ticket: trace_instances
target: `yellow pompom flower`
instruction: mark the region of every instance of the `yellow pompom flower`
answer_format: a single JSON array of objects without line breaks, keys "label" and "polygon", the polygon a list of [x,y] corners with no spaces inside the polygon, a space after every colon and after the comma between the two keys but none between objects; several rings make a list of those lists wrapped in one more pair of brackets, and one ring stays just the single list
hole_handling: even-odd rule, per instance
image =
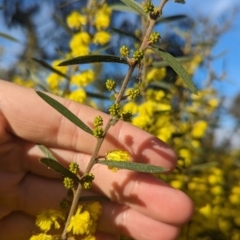
[{"label": "yellow pompom flower", "polygon": [[111,10],[107,5],[108,4],[104,4],[98,11],[95,17],[95,19],[94,24],[97,30],[102,30],[107,28],[110,24]]},{"label": "yellow pompom flower", "polygon": [[127,112],[128,111],[132,112],[132,114],[136,114],[138,109],[138,105],[134,102],[132,102],[132,101],[127,103],[123,106],[123,110]]},{"label": "yellow pompom flower", "polygon": [[108,32],[104,31],[100,31],[98,32],[94,35],[93,42],[96,44],[104,45],[110,41],[111,36]]},{"label": "yellow pompom flower", "polygon": [[92,233],[91,230],[90,230],[93,223],[93,221],[90,216],[90,213],[87,211],[83,211],[82,213],[82,206],[79,206],[75,214],[71,218],[69,226],[67,228],[67,232],[71,232],[75,235],[88,235]]},{"label": "yellow pompom flower", "polygon": [[213,109],[217,107],[218,107],[219,103],[219,100],[215,98],[211,99],[210,99],[208,103],[210,107],[214,108]]},{"label": "yellow pompom flower", "polygon": [[73,11],[67,18],[67,23],[70,28],[72,28],[79,29],[81,26],[86,24],[86,17],[81,15],[78,11]]},{"label": "yellow pompom flower", "polygon": [[102,210],[102,207],[100,203],[98,202],[89,202],[91,203],[87,203],[85,207],[86,209],[87,210],[88,210],[90,214],[92,219],[95,221],[97,221],[98,220]]},{"label": "yellow pompom flower", "polygon": [[148,82],[153,81],[157,81],[161,80],[165,77],[166,73],[166,69],[164,68],[153,68],[147,73],[146,78],[146,79]]},{"label": "yellow pompom flower", "polygon": [[46,81],[51,90],[57,90],[59,87],[59,82],[62,81],[63,78],[57,74],[56,73],[52,73],[47,77]]},{"label": "yellow pompom flower", "polygon": [[57,239],[53,237],[53,236],[45,234],[46,233],[41,233],[37,235],[33,235],[29,240],[55,240]]},{"label": "yellow pompom flower", "polygon": [[95,75],[93,70],[92,69],[88,69],[88,70],[83,71],[79,74],[75,75],[71,77],[71,84],[73,84],[79,86],[83,86],[83,87],[87,85],[93,81],[94,81]]},{"label": "yellow pompom flower", "polygon": [[96,27],[97,31],[98,30],[106,29],[110,24],[110,17],[107,15],[100,13],[96,15],[95,19],[95,23],[94,23]]},{"label": "yellow pompom flower", "polygon": [[15,83],[22,86],[32,88],[34,87],[34,81],[30,80],[23,79],[18,76],[14,76],[13,81]]},{"label": "yellow pompom flower", "polygon": [[80,88],[76,90],[71,92],[67,97],[69,99],[77,102],[82,103],[85,101],[86,97],[86,92],[81,88]]},{"label": "yellow pompom flower", "polygon": [[205,121],[202,120],[198,121],[194,124],[193,129],[191,133],[192,137],[196,138],[200,138],[203,137],[203,136],[205,133],[208,126],[208,123]]},{"label": "yellow pompom flower", "polygon": [[45,210],[41,212],[37,215],[36,222],[36,224],[41,230],[46,232],[50,230],[52,226],[53,225],[55,229],[59,229],[60,227],[60,223],[58,222],[65,219],[65,218],[63,213],[59,211],[51,209],[49,210]]},{"label": "yellow pompom flower", "polygon": [[[107,152],[106,156],[106,160],[121,161],[130,161],[131,159],[130,155],[127,151],[119,150],[115,150]],[[114,173],[115,172],[120,169],[113,167],[108,166],[110,167],[107,168],[111,169]]]},{"label": "yellow pompom flower", "polygon": [[69,45],[73,55],[76,56],[80,56],[89,54],[90,51],[88,45],[90,44],[91,40],[91,39],[90,35],[86,32],[81,32],[76,34],[75,34],[70,41]]},{"label": "yellow pompom flower", "polygon": [[199,211],[201,214],[208,218],[209,217],[212,215],[212,208],[210,204],[206,204],[206,205],[200,208]]}]

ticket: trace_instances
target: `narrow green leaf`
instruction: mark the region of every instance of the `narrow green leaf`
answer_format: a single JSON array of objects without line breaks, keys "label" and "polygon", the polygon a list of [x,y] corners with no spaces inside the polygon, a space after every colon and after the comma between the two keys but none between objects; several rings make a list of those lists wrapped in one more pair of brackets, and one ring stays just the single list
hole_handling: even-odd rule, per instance
[{"label": "narrow green leaf", "polygon": [[57,74],[63,77],[68,79],[69,77],[53,67],[44,61],[39,59],[33,58],[32,59],[37,62],[44,67],[49,70],[56,73]]},{"label": "narrow green leaf", "polygon": [[[164,67],[169,66],[169,63],[165,61],[154,61],[152,64],[153,67],[157,67],[161,68],[159,67]],[[192,57],[176,57],[175,59],[182,63],[184,62],[188,62],[192,60],[194,58]]]},{"label": "narrow green leaf", "polygon": [[140,14],[143,18],[147,19],[147,15],[143,9],[141,5],[136,2],[132,0],[119,0],[122,2],[132,9],[136,12]]},{"label": "narrow green leaf", "polygon": [[64,116],[73,123],[83,130],[92,135],[93,135],[93,133],[91,129],[75,115],[64,106],[60,103],[54,99],[47,95],[42,92],[38,91],[35,92],[39,95],[39,96],[56,110]]},{"label": "narrow green leaf", "polygon": [[187,18],[187,15],[182,14],[170,16],[163,18],[159,18],[156,22],[156,24],[167,23],[174,21],[179,20],[186,18]]},{"label": "narrow green leaf", "polygon": [[40,161],[42,163],[48,167],[62,175],[62,176],[71,178],[72,179],[75,181],[80,183],[80,179],[72,172],[68,169],[63,166],[58,162],[53,159],[49,158],[41,158]]},{"label": "narrow green leaf", "polygon": [[126,161],[119,161],[107,160],[103,160],[98,162],[100,164],[106,165],[110,167],[115,167],[115,168],[132,170],[134,171],[148,173],[160,173],[167,172],[169,169],[148,164],[139,163]]},{"label": "narrow green leaf", "polygon": [[110,5],[110,8],[115,11],[126,12],[137,13],[135,10],[123,4],[114,4]]},{"label": "narrow green leaf", "polygon": [[88,91],[86,91],[87,96],[92,97],[90,98],[95,98],[109,100],[109,97],[103,94],[90,92]]},{"label": "narrow green leaf", "polygon": [[19,41],[15,38],[7,34],[0,32],[0,37],[13,41],[19,43]]},{"label": "narrow green leaf", "polygon": [[37,145],[42,152],[44,153],[47,158],[50,158],[56,161],[57,161],[57,160],[50,150],[46,147],[44,145],[38,144]]},{"label": "narrow green leaf", "polygon": [[170,90],[172,88],[173,84],[164,82],[162,81],[160,81],[156,82],[158,81],[155,81],[151,82],[148,86],[149,88],[162,89]]},{"label": "narrow green leaf", "polygon": [[64,66],[78,64],[85,64],[99,62],[113,62],[117,63],[128,64],[127,60],[123,58],[118,57],[113,55],[85,55],[87,56],[83,56],[77,57],[64,61],[59,64],[59,66]]},{"label": "narrow green leaf", "polygon": [[177,74],[181,77],[187,86],[193,93],[197,94],[197,90],[191,78],[186,71],[182,66],[180,62],[174,58],[171,54],[164,51],[158,48],[153,47],[152,50],[157,54],[172,67]]},{"label": "narrow green leaf", "polygon": [[133,38],[134,40],[139,42],[141,40],[137,38],[133,33],[129,33],[125,31],[119,29],[113,28],[110,29],[114,31],[112,32],[115,32],[125,36]]}]

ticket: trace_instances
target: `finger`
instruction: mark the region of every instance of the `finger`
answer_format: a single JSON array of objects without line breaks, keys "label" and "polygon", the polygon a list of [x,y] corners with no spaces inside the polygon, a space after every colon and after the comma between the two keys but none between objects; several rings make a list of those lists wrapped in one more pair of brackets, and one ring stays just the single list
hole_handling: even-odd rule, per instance
[{"label": "finger", "polygon": [[[155,177],[139,173],[134,173],[126,178],[127,171],[122,170],[118,175],[113,173],[111,177],[108,177],[110,173],[108,169],[105,169],[105,172],[101,170],[101,176],[95,175],[94,189],[104,194],[114,201],[122,203],[149,217],[159,221],[174,225],[179,225],[189,220],[193,212],[193,205],[190,199],[185,194],[178,190],[172,188],[163,182],[155,178]],[[63,186],[62,181],[38,176],[29,173],[22,181],[15,193],[11,193],[11,195],[5,195],[0,198],[0,202],[8,209],[23,211],[34,216],[41,210],[50,208],[59,209],[60,203],[67,195],[67,191]],[[128,179],[131,175],[132,179]],[[110,182],[108,181],[112,178]]]},{"label": "finger", "polygon": [[38,230],[35,225],[34,220],[34,218],[25,214],[21,212],[15,212],[1,220],[0,221],[0,231],[1,239],[12,240],[16,240],[16,239],[20,240],[24,240],[29,239],[29,238],[34,232],[38,232]]},{"label": "finger", "polygon": [[157,221],[146,216],[132,209],[125,206],[116,204],[116,203],[111,202],[109,203],[103,203],[103,211],[98,225],[99,229],[103,231],[107,231],[113,233],[117,233],[139,240],[160,240],[158,239],[165,240],[171,240],[176,239],[180,232],[180,227],[178,226],[171,225],[161,222]]},{"label": "finger", "polygon": [[[55,147],[75,150],[91,154],[95,148],[96,140],[94,137],[78,128],[55,110],[45,102],[31,89],[24,88],[7,82],[0,81],[1,86],[0,91],[1,107],[1,111],[5,118],[6,131],[14,134],[24,139],[32,142],[46,144],[44,145]],[[104,154],[108,151],[116,148],[125,149],[131,152],[133,159],[139,159],[144,162],[149,162],[156,163],[157,165],[161,163],[164,167],[172,168],[175,163],[176,159],[174,152],[165,144],[151,135],[127,123],[119,122],[111,128],[101,149],[100,154]],[[102,115],[105,125],[110,116],[86,106],[54,96],[54,98],[63,104],[85,122],[88,126],[92,127],[94,117],[98,115]],[[10,97],[15,95],[15,98]]]}]

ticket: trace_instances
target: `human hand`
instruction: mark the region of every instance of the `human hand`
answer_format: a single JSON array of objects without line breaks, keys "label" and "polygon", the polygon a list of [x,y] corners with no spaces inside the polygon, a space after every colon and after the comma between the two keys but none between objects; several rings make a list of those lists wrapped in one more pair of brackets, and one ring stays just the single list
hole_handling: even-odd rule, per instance
[{"label": "human hand", "polygon": [[[35,216],[40,210],[52,208],[58,209],[60,201],[66,196],[66,190],[63,186],[61,176],[50,170],[40,163],[38,159],[44,155],[35,144],[40,143],[48,147],[61,162],[66,165],[70,162],[77,162],[83,172],[94,150],[96,139],[78,128],[46,103],[31,89],[24,88],[4,81],[0,81],[0,209],[0,239],[7,240],[26,240],[37,231],[34,222]],[[87,191],[85,195],[105,195],[113,201],[101,201],[102,211],[96,237],[103,240],[118,239],[119,235],[126,235],[138,240],[171,240],[177,238],[181,225],[188,221],[193,211],[193,205],[190,199],[182,192],[172,188],[162,181],[149,174],[139,173],[123,170],[114,173],[104,166],[97,164],[91,169],[95,177],[92,191]],[[111,127],[99,153],[105,155],[108,150],[122,149],[130,152],[134,161],[148,163],[171,169],[175,167],[176,159],[175,154],[167,145],[148,133],[135,127],[128,123],[119,121],[115,126]],[[95,116],[100,115],[107,121],[108,115],[83,105],[58,97],[54,97],[79,117],[83,121],[90,126]]]}]

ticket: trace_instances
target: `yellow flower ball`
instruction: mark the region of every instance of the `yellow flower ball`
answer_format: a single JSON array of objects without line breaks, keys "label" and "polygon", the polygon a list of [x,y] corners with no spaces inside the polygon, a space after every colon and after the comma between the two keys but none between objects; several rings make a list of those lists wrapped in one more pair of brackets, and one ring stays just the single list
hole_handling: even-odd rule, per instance
[{"label": "yellow flower ball", "polygon": [[76,90],[71,92],[67,97],[69,99],[77,102],[82,103],[85,101],[86,97],[86,92],[81,88],[80,88]]},{"label": "yellow flower ball", "polygon": [[184,184],[184,182],[179,180],[172,180],[170,183],[170,185],[174,188],[178,189],[182,189]]},{"label": "yellow flower ball", "polygon": [[240,195],[236,194],[231,194],[228,198],[230,203],[234,205],[240,205]]},{"label": "yellow flower ball", "polygon": [[102,31],[97,32],[94,36],[93,41],[96,44],[104,45],[108,43],[110,41],[111,37],[111,36],[108,32]]},{"label": "yellow flower ball", "polygon": [[79,29],[81,26],[86,24],[86,17],[81,15],[78,11],[73,11],[67,18],[67,23],[70,28],[74,28]]},{"label": "yellow flower ball", "polygon": [[193,129],[191,132],[192,137],[196,138],[200,138],[203,137],[203,136],[205,133],[208,126],[208,123],[205,121],[202,120],[198,121],[194,124]]},{"label": "yellow flower ball", "polygon": [[209,217],[211,217],[212,213],[212,208],[210,204],[209,203],[207,204],[203,207],[202,206],[199,210],[199,213],[208,218]]},{"label": "yellow flower ball", "polygon": [[212,187],[210,191],[213,195],[220,195],[224,194],[224,190],[222,186],[221,185],[217,185],[213,187]]}]

